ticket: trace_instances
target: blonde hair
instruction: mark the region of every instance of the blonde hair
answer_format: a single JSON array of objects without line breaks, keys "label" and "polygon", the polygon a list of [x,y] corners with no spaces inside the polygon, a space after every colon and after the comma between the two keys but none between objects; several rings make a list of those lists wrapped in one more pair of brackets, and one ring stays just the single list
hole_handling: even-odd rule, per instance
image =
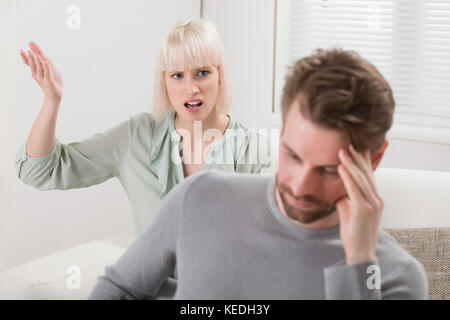
[{"label": "blonde hair", "polygon": [[219,112],[226,113],[229,111],[231,104],[231,87],[222,42],[218,33],[214,25],[210,22],[203,19],[193,21],[188,20],[177,22],[169,31],[161,43],[156,68],[155,87],[153,111],[153,115],[156,120],[162,119],[165,113],[174,109],[169,99],[165,82],[164,71],[181,71],[190,68],[197,68],[216,65],[218,69],[219,75],[219,81],[218,94],[215,106]]}]

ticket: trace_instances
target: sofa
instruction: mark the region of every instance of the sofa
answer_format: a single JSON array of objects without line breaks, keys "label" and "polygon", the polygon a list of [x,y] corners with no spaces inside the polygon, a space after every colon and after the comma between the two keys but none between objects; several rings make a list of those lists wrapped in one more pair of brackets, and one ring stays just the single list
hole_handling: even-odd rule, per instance
[{"label": "sofa", "polygon": [[[450,172],[442,172],[400,169],[378,168],[375,173],[378,189],[385,203],[381,227],[389,233],[412,255],[422,263],[426,271],[429,287],[429,299],[435,300],[450,299]],[[0,299],[86,299],[94,286],[98,276],[104,274],[105,265],[113,264],[133,241],[133,235],[123,234],[76,246],[10,268],[0,273]]]}]

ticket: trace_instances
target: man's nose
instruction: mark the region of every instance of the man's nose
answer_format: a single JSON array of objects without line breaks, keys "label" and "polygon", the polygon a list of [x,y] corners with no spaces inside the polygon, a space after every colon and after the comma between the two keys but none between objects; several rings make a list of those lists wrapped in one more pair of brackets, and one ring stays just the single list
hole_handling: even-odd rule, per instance
[{"label": "man's nose", "polygon": [[293,195],[298,198],[307,196],[311,196],[315,195],[317,187],[317,178],[314,172],[310,169],[302,168],[295,171],[293,178],[291,180],[291,185],[290,185]]}]

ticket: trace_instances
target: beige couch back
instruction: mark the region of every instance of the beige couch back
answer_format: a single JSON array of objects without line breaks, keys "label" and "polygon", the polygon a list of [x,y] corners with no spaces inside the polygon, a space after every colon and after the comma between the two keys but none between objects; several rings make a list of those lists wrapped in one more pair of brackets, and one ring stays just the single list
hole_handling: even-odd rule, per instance
[{"label": "beige couch back", "polygon": [[404,249],[421,262],[425,269],[428,282],[429,300],[450,300],[450,227],[438,227],[436,228],[395,229],[384,229],[390,234],[402,245]]}]

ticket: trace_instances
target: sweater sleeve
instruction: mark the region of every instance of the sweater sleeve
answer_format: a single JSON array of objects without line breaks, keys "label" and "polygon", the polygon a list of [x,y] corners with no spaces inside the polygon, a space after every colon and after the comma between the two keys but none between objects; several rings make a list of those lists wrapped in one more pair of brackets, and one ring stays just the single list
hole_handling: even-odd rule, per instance
[{"label": "sweater sleeve", "polygon": [[15,166],[17,175],[22,182],[41,190],[66,189],[87,187],[103,182],[108,179],[119,175],[119,170],[120,164],[128,149],[129,142],[134,126],[134,116],[127,121],[125,121],[106,131],[98,133],[87,139],[78,142],[74,142],[66,144],[60,142],[57,138],[54,146],[51,152],[41,157],[31,157],[26,154],[26,142],[22,144],[15,157]]},{"label": "sweater sleeve", "polygon": [[105,268],[105,274],[99,277],[97,282],[88,299],[143,299],[154,298],[163,283],[170,277],[176,276],[176,253],[177,241],[181,230],[185,195],[198,177],[199,173],[189,177],[181,183],[177,185],[168,193],[156,215],[154,221],[144,233],[136,239],[115,264]]},{"label": "sweater sleeve", "polygon": [[427,286],[425,272],[422,266],[415,259],[411,259],[406,262],[398,262],[403,264],[395,271],[390,271],[386,276],[375,260],[349,265],[342,263],[324,269],[325,291],[326,299],[333,300],[350,300],[413,299],[426,299],[427,295]]}]

